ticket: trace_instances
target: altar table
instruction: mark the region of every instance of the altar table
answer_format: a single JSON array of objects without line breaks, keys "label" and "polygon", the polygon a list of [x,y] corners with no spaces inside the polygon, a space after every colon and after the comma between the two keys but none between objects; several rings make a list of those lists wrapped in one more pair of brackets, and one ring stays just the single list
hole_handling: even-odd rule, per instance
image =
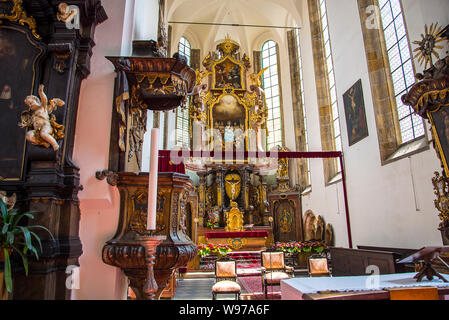
[{"label": "altar table", "polygon": [[231,232],[218,231],[214,232],[207,232],[205,236],[208,244],[216,244],[228,245],[234,250],[264,250],[267,244],[267,240],[269,236],[269,232],[264,230],[262,231],[253,231]]},{"label": "altar table", "polygon": [[[378,284],[373,281],[373,276],[330,277],[302,278],[294,278],[281,281],[281,288],[282,300],[387,300],[390,298],[388,289],[403,288],[426,287],[438,287],[440,298],[445,299],[445,296],[449,295],[449,283],[445,283],[441,280],[435,277],[431,282],[426,279],[422,282],[418,282],[414,279],[415,273],[404,273],[402,274],[396,274],[380,275]],[[449,280],[449,275],[442,275],[448,280]]]}]

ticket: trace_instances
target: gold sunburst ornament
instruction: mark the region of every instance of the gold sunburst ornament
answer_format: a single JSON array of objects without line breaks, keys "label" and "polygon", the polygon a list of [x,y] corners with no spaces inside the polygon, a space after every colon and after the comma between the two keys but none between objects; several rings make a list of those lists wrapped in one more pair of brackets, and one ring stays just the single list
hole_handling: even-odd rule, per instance
[{"label": "gold sunburst ornament", "polygon": [[418,48],[415,49],[414,52],[418,52],[414,58],[418,58],[418,63],[423,64],[424,62],[424,69],[426,69],[428,64],[433,67],[433,56],[435,56],[438,60],[440,57],[436,49],[443,49],[443,46],[439,45],[438,44],[446,40],[443,36],[442,27],[438,27],[438,23],[431,25],[429,29],[427,25],[425,27],[425,34],[421,34],[422,40],[420,41],[414,41],[413,43],[418,45]]}]

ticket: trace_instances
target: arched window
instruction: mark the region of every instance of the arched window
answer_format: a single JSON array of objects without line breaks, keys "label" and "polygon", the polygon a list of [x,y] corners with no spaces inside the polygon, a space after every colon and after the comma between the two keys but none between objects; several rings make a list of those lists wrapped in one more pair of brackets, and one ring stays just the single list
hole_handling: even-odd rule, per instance
[{"label": "arched window", "polygon": [[[302,56],[300,38],[299,29],[295,29],[295,33],[297,48],[297,55],[299,71],[299,75],[300,79],[299,88],[301,95],[302,113],[304,129],[305,151],[308,152],[309,150],[308,136],[307,123],[307,116],[305,110],[305,103],[304,84],[303,69]],[[310,160],[311,159],[307,159],[307,178],[306,182],[307,182],[306,186],[309,186],[311,183]]]},{"label": "arched window", "polygon": [[267,148],[269,150],[277,146],[283,146],[283,134],[281,108],[280,87],[279,78],[278,57],[277,46],[275,42],[271,40],[264,42],[262,49],[262,69],[268,68],[263,75],[263,88],[265,92],[268,111],[267,127],[268,135]]},{"label": "arched window", "polygon": [[[320,6],[321,20],[322,34],[324,45],[324,51],[326,62],[328,83],[329,85],[330,101],[332,108],[333,134],[333,138],[335,142],[335,151],[342,151],[342,144],[339,114],[338,108],[336,87],[335,78],[334,67],[332,55],[332,50],[330,40],[329,28],[328,23],[326,1],[324,0],[320,0]],[[338,172],[342,169],[338,168]]]},{"label": "arched window", "polygon": [[[190,147],[189,130],[189,104],[183,111],[180,107],[176,110],[176,139],[175,144],[179,147]],[[178,47],[179,54],[185,56],[187,59],[188,64],[190,67],[191,53],[191,46],[189,42],[185,37],[181,37]]]},{"label": "arched window", "polygon": [[415,75],[410,47],[406,29],[404,17],[402,11],[402,5],[400,0],[379,0],[379,5],[381,12],[381,17],[390,67],[393,84],[399,123],[401,133],[402,143],[408,142],[424,135],[425,131],[422,118],[414,113],[411,107],[404,105],[401,100],[401,96],[408,93],[410,89],[415,83]]}]

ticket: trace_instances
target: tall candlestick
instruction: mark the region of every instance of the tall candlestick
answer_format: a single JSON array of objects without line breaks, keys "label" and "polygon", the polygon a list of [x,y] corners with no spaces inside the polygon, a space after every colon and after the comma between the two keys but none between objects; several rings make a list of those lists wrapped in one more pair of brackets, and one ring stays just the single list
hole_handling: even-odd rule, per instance
[{"label": "tall candlestick", "polygon": [[148,230],[156,230],[156,219],[157,197],[158,169],[158,152],[159,154],[158,141],[159,129],[154,127],[151,131],[151,142],[150,161],[149,178],[148,201],[147,227]]}]

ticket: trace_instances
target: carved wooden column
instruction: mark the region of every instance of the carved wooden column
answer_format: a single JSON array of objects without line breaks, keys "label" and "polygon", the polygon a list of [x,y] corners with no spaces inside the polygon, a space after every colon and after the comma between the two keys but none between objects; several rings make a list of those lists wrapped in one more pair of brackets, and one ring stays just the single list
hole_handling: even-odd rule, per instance
[{"label": "carved wooden column", "polygon": [[261,195],[260,195],[263,213],[263,222],[264,226],[270,226],[270,220],[269,222],[270,214],[268,207],[268,186],[265,175],[260,175],[261,179],[261,183],[260,187]]},{"label": "carved wooden column", "polygon": [[206,196],[207,182],[206,177],[207,179],[207,173],[205,172],[198,172],[199,179],[198,192],[199,204],[198,208],[199,224],[200,226],[204,226],[205,221],[206,222],[207,218],[205,215],[207,214],[206,209]]},{"label": "carved wooden column", "polygon": [[221,226],[225,225],[224,212],[226,210],[225,197],[225,190],[224,181],[225,169],[221,167],[219,167],[216,172],[217,197],[217,205],[221,214],[220,217],[220,224]]},{"label": "carved wooden column", "polygon": [[[79,169],[72,159],[81,82],[89,75],[96,26],[106,20],[107,16],[100,0],[78,1],[79,0],[51,1],[1,0],[0,31],[5,43],[12,47],[15,54],[10,57],[5,56],[0,59],[1,89],[6,84],[12,88],[12,101],[7,101],[12,108],[4,108],[5,99],[0,99],[0,107],[2,111],[1,134],[4,155],[0,153],[0,189],[17,194],[20,211],[36,210],[35,219],[26,223],[43,225],[51,231],[55,239],[54,241],[44,232],[39,234],[42,240],[43,250],[38,261],[29,255],[29,277],[25,275],[23,268],[14,268],[14,286],[13,299],[21,300],[26,299],[46,300],[59,299],[71,299],[71,290],[66,285],[68,265],[79,265],[78,259],[82,252],[82,247],[79,235],[79,224],[80,214],[78,193],[82,188],[79,181]],[[17,127],[22,112],[26,110],[23,100],[31,93],[36,95],[40,84],[45,85],[45,91],[49,98],[60,98],[66,104],[53,112],[57,123],[64,126],[64,138],[59,140],[59,149],[55,151],[44,146],[37,146],[25,141],[26,130]],[[57,20],[58,6],[62,2],[79,7],[79,28],[68,28],[65,22]],[[15,164],[3,163],[12,159]],[[4,136],[4,130],[9,134]],[[11,121],[5,122],[10,117]]]}]

